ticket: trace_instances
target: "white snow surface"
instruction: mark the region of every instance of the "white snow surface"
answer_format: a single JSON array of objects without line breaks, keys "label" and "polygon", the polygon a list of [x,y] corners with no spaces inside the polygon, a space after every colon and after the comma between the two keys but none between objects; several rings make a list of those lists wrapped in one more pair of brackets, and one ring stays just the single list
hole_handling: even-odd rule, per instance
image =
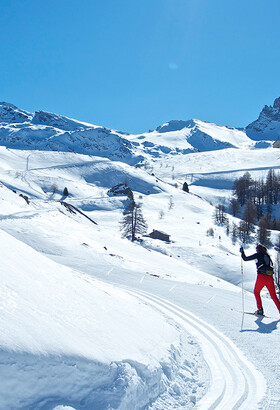
[{"label": "white snow surface", "polygon": [[[244,134],[194,120],[201,133],[204,125],[215,140],[239,147],[184,154],[189,124],[169,124],[141,140],[155,144],[159,134],[164,134],[164,146],[177,152],[176,157],[168,154],[157,156],[150,151],[133,151],[134,157],[144,155],[146,162],[144,169],[130,166],[127,158],[122,162],[111,161],[105,154],[99,156],[31,149],[23,150],[0,146],[0,239],[2,252],[0,258],[0,367],[0,409],[193,409],[265,409],[280,409],[279,313],[265,291],[262,293],[265,311],[269,317],[263,319],[241,314],[243,296],[246,311],[255,311],[255,301],[252,292],[256,276],[254,262],[244,263],[244,276],[241,276],[239,244],[233,245],[223,228],[213,224],[214,205],[221,201],[227,203],[234,179],[248,170],[254,176],[265,176],[269,168],[279,169],[280,164],[278,150],[266,149],[254,150]],[[132,189],[136,202],[141,202],[149,233],[156,228],[171,235],[171,242],[167,243],[144,236],[141,241],[131,242],[120,235],[119,223],[128,197],[108,195],[108,189],[119,183],[126,183]],[[64,128],[81,126],[41,113],[39,117],[64,124]],[[181,190],[184,181],[189,183],[190,194]],[[209,227],[214,229],[214,237],[205,236]],[[65,186],[69,192],[69,197],[62,196]],[[254,252],[254,244],[245,251]],[[5,110],[6,119],[12,111]],[[20,119],[29,113],[21,112]]]}]

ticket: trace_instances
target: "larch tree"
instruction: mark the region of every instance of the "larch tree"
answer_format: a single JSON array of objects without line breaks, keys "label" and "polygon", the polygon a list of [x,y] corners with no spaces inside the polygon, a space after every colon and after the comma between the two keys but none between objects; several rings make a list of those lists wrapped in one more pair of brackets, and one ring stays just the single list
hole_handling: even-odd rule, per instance
[{"label": "larch tree", "polygon": [[147,225],[146,221],[143,216],[141,204],[137,204],[132,200],[129,206],[124,212],[122,220],[120,221],[121,229],[123,233],[123,237],[130,238],[133,242],[136,238],[136,234],[142,234],[146,233],[147,229]]}]

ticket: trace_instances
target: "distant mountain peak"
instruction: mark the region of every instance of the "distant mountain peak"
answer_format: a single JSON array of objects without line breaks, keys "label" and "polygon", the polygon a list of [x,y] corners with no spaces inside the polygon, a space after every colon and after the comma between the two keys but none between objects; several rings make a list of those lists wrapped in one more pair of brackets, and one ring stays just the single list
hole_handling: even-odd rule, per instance
[{"label": "distant mountain peak", "polygon": [[246,127],[246,132],[249,137],[254,140],[275,140],[280,137],[280,97],[275,99],[273,106],[265,105],[260,114],[257,120],[253,122]]},{"label": "distant mountain peak", "polygon": [[10,103],[6,102],[0,102],[0,106],[5,106],[10,107],[14,109],[18,109],[19,108],[14,105]]},{"label": "distant mountain peak", "polygon": [[32,123],[38,125],[42,125],[51,126],[66,131],[71,131],[88,128],[90,127],[92,128],[96,128],[92,125],[88,124],[74,120],[64,116],[39,110],[41,111],[36,111],[32,119]]},{"label": "distant mountain peak", "polygon": [[184,120],[172,120],[156,128],[156,131],[162,133],[168,132],[179,131],[185,128],[193,127],[195,124],[194,120],[182,121]]},{"label": "distant mountain peak", "polygon": [[273,106],[273,108],[278,109],[280,109],[280,97],[279,97],[275,99]]},{"label": "distant mountain peak", "polygon": [[0,102],[0,122],[7,123],[21,123],[32,120],[32,114],[26,111],[20,109],[14,105],[10,103],[6,102]]}]

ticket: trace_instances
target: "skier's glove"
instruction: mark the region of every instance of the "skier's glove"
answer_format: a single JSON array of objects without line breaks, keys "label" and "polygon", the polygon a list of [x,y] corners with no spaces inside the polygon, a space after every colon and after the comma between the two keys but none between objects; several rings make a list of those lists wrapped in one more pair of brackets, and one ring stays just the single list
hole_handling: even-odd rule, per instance
[{"label": "skier's glove", "polygon": [[239,249],[240,253],[241,253],[245,252],[244,251],[243,247],[240,247],[240,251]]}]

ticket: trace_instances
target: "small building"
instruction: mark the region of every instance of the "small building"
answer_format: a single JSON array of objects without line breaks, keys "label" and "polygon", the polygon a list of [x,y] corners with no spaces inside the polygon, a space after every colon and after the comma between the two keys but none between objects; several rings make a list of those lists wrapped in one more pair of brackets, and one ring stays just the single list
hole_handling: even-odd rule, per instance
[{"label": "small building", "polygon": [[161,231],[155,230],[153,230],[148,236],[154,239],[158,239],[166,242],[170,242],[170,235],[167,234]]},{"label": "small building", "polygon": [[273,148],[280,148],[280,141],[278,137],[277,139],[273,144]]}]

